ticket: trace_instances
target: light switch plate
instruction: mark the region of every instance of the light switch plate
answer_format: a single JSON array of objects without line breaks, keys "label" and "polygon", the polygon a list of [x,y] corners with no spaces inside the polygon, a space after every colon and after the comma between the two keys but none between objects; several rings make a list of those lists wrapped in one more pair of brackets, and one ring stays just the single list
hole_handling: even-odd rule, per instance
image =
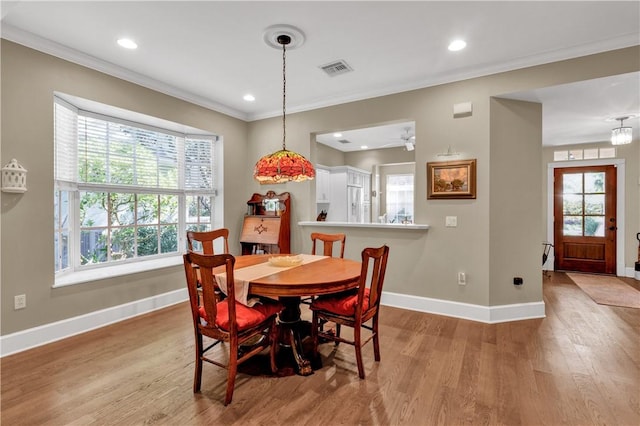
[{"label": "light switch plate", "polygon": [[448,227],[457,227],[457,216],[446,216],[445,222],[445,226]]}]

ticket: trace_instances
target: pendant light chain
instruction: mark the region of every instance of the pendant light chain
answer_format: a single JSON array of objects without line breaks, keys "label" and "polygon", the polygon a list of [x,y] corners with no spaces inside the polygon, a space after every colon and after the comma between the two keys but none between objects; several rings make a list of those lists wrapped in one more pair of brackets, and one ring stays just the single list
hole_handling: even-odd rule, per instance
[{"label": "pendant light chain", "polygon": [[283,101],[282,108],[283,112],[282,116],[283,130],[283,136],[282,149],[286,151],[286,143],[285,145],[286,137],[286,44],[282,44],[283,48],[283,66],[282,70],[283,74]]},{"label": "pendant light chain", "polygon": [[[282,125],[283,129],[282,138],[282,149],[262,157],[257,161],[254,170],[254,179],[261,184],[278,184],[290,182],[301,182],[315,178],[315,169],[312,163],[304,156],[286,149],[286,46],[293,40],[288,34],[279,34],[276,42],[282,46]],[[276,46],[269,43],[272,48]]]}]

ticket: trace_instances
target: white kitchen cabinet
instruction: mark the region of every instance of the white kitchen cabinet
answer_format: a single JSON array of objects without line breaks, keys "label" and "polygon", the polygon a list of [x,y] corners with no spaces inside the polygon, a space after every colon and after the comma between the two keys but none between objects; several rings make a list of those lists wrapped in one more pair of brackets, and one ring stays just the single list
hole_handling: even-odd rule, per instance
[{"label": "white kitchen cabinet", "polygon": [[330,203],[330,188],[331,190],[330,173],[332,173],[328,169],[318,165],[316,168],[316,203]]},{"label": "white kitchen cabinet", "polygon": [[370,192],[370,173],[359,169],[348,166],[338,166],[330,168],[330,206],[328,210],[327,221],[358,223],[366,223],[370,222],[370,201],[365,203],[365,199],[369,199],[368,193]]}]

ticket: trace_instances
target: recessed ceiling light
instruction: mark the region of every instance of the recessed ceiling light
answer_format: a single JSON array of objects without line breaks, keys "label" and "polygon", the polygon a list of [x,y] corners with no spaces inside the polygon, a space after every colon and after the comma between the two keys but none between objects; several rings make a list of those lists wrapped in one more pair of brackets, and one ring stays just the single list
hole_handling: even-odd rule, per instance
[{"label": "recessed ceiling light", "polygon": [[338,138],[342,137],[342,133],[337,132],[332,135],[336,138]]},{"label": "recessed ceiling light", "polygon": [[360,148],[363,150],[368,149],[368,146],[366,145],[362,145]]},{"label": "recessed ceiling light", "polygon": [[138,46],[133,40],[125,38],[117,39],[117,43],[122,47],[128,49],[136,49]]},{"label": "recessed ceiling light", "polygon": [[448,47],[448,50],[453,51],[458,51],[464,49],[466,46],[466,42],[463,40],[459,39],[451,42]]},{"label": "recessed ceiling light", "polygon": [[255,101],[255,97],[254,96],[250,94],[247,94],[243,96],[243,99],[246,101],[251,102]]}]

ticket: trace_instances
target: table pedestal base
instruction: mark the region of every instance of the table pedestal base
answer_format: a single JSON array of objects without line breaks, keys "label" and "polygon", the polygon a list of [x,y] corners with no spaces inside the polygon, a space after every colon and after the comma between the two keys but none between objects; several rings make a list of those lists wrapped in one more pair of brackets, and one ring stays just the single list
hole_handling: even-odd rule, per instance
[{"label": "table pedestal base", "polygon": [[[280,300],[285,307],[279,316],[279,325],[280,329],[279,336],[279,342],[282,349],[291,350],[297,369],[298,374],[305,376],[313,374],[313,368],[310,360],[306,358],[303,341],[311,335],[311,323],[301,319],[300,302],[301,297],[281,297]],[[313,365],[317,368],[320,367]]]}]

